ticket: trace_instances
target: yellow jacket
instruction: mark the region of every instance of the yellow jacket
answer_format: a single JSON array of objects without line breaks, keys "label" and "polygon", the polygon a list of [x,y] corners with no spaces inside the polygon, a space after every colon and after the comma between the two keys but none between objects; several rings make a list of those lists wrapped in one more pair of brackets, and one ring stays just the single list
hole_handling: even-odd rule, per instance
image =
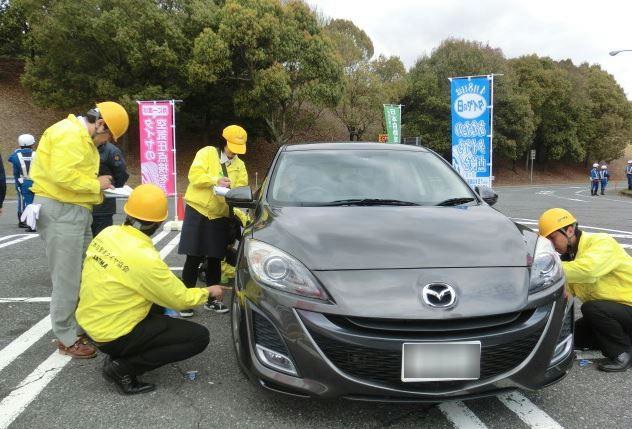
[{"label": "yellow jacket", "polygon": [[[218,152],[215,147],[207,146],[197,152],[188,174],[189,184],[185,195],[186,203],[210,220],[222,217],[228,217],[229,209],[224,197],[216,196],[212,189],[223,175]],[[235,155],[227,169],[232,188],[248,185],[248,175],[244,162]],[[244,225],[245,214],[238,209],[234,209],[235,215],[241,219]]]},{"label": "yellow jacket", "polygon": [[34,159],[30,175],[34,183],[32,190],[35,194],[56,200],[63,203],[73,203],[91,209],[92,205],[101,203],[103,199],[98,179],[99,161],[99,153],[83,123],[73,115],[47,128],[39,141],[37,155]]},{"label": "yellow jacket", "polygon": [[562,263],[570,292],[585,302],[596,300],[608,300],[632,306],[632,258],[620,245],[616,240],[606,234],[600,233],[593,234],[582,232],[576,256],[573,261],[566,261]]},{"label": "yellow jacket", "polygon": [[155,248],[150,237],[130,226],[112,226],[107,228],[92,241],[87,251],[83,267],[79,304],[76,313],[77,322],[88,334],[91,338],[98,342],[106,342],[114,340],[128,333],[142,320],[146,317],[153,303],[178,310],[195,307],[207,301],[208,291],[204,288],[188,288],[172,273]]}]

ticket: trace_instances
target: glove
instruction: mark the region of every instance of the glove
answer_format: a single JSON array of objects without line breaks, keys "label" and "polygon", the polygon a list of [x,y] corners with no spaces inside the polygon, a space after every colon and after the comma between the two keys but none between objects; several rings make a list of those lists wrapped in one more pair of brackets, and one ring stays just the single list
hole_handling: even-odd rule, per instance
[{"label": "glove", "polygon": [[42,204],[29,204],[25,209],[20,218],[21,221],[26,223],[31,229],[36,229],[36,223],[39,217],[39,212]]}]

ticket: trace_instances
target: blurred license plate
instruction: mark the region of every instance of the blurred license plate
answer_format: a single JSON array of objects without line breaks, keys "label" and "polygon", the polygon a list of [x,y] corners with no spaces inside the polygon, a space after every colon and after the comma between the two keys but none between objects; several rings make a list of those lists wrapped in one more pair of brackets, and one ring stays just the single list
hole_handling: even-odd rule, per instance
[{"label": "blurred license plate", "polygon": [[470,341],[468,342],[436,343],[404,343],[402,353],[402,382],[466,380],[480,379],[480,363],[481,345],[480,341]]}]

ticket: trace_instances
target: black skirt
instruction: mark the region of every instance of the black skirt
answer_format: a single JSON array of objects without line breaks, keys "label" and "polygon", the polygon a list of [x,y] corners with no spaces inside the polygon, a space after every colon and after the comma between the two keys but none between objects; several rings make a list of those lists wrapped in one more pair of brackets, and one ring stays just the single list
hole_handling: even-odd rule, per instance
[{"label": "black skirt", "polygon": [[206,217],[190,206],[186,205],[185,215],[182,228],[178,251],[179,254],[205,257],[210,257],[223,259],[225,257],[228,240],[228,218],[224,217],[210,220]]}]

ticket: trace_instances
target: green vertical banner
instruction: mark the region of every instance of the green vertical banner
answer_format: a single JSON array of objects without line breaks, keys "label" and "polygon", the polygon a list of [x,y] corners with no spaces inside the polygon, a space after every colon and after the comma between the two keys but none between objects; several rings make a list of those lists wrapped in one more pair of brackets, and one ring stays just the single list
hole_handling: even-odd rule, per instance
[{"label": "green vertical banner", "polygon": [[401,141],[401,105],[390,105],[384,104],[384,113],[386,126],[388,137],[388,143],[395,143],[399,144]]}]

